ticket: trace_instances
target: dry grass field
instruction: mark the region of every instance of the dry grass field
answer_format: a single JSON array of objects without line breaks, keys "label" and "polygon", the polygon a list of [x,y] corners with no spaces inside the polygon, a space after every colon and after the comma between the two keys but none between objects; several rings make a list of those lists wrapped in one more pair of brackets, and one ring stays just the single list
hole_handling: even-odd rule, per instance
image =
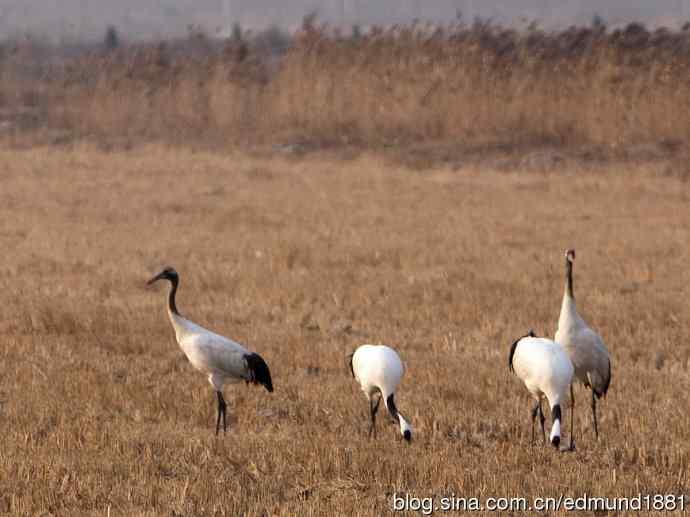
[{"label": "dry grass field", "polygon": [[[690,193],[688,185],[652,166],[613,167],[588,171],[575,168],[551,173],[440,168],[413,171],[373,153],[347,159],[323,152],[299,159],[286,155],[201,152],[152,144],[114,153],[83,145],[0,150],[0,342],[0,512],[9,515],[177,516],[208,515],[388,515],[393,494],[479,496],[635,495],[639,493],[689,493],[690,324]],[[529,443],[529,395],[506,365],[511,342],[529,329],[553,336],[563,289],[563,250],[576,247],[575,290],[580,311],[605,339],[613,358],[613,379],[608,398],[600,405],[601,440],[594,441],[586,392],[578,388],[577,451],[571,455]],[[161,286],[145,287],[145,280],[169,263],[181,274],[179,310],[194,321],[249,345],[269,362],[276,392],[238,384],[225,389],[232,418],[228,435],[214,436],[215,398],[207,381],[191,367],[176,344],[164,310],[166,292]],[[344,356],[364,341],[395,345],[409,368],[396,399],[417,432],[408,446],[387,418],[380,417],[378,440],[367,440],[367,402],[348,372]]]}]

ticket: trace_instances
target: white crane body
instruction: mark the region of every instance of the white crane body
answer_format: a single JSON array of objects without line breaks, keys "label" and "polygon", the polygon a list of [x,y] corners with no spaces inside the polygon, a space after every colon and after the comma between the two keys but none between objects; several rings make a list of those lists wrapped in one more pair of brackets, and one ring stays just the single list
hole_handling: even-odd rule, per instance
[{"label": "white crane body", "polygon": [[218,434],[222,417],[224,430],[226,431],[226,404],[222,392],[225,384],[243,382],[263,385],[270,392],[274,391],[268,366],[258,354],[251,352],[235,341],[210,331],[181,316],[176,307],[176,294],[179,282],[179,276],[173,268],[167,267],[147,283],[151,284],[162,279],[170,281],[171,285],[168,299],[167,312],[175,333],[176,340],[193,367],[206,375],[217,394],[218,402],[218,416],[215,433]]},{"label": "white crane body", "polygon": [[353,375],[370,402],[371,420],[370,434],[376,434],[375,425],[375,418],[379,403],[382,398],[392,418],[399,424],[401,433],[405,440],[410,441],[412,434],[412,427],[398,410],[395,404],[394,395],[405,371],[402,361],[396,351],[386,345],[372,345],[366,344],[359,347],[350,357],[350,368]]},{"label": "white crane body", "polygon": [[[530,333],[514,342],[511,348],[509,359],[509,367],[523,382],[538,404],[533,411],[532,422],[541,408],[541,398],[546,398],[551,409],[553,422],[550,439],[553,445],[558,446],[560,442],[561,432],[561,405],[567,401],[574,374],[574,368],[566,352],[558,343],[546,338],[539,338]],[[542,429],[543,427],[543,413],[542,416]]]},{"label": "white crane body", "polygon": [[574,296],[572,271],[575,258],[575,251],[570,249],[565,252],[566,264],[566,281],[557,330],[554,338],[565,350],[574,365],[576,378],[587,388],[591,388],[592,392],[591,406],[592,410],[595,435],[598,440],[598,426],[596,408],[596,401],[607,394],[611,379],[611,362],[609,353],[600,335],[588,326],[577,310]]}]

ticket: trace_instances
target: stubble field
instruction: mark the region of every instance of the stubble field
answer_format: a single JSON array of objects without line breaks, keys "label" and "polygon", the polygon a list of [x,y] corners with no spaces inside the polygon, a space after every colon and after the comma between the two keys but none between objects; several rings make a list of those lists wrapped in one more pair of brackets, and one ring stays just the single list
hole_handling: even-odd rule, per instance
[{"label": "stubble field", "polygon": [[[465,169],[412,170],[371,153],[348,158],[319,152],[300,159],[284,155],[196,152],[156,144],[110,153],[87,145],[0,151],[0,435],[0,511],[10,515],[385,515],[391,511],[393,493],[463,497],[688,494],[690,378],[690,272],[690,191],[686,183],[644,166],[536,173]],[[563,286],[563,250],[576,247],[575,294],[581,314],[601,333],[613,357],[613,378],[608,398],[600,406],[600,441],[593,440],[587,393],[577,388],[577,452],[568,455],[529,441],[530,396],[506,366],[510,344],[532,327],[540,336],[555,333]],[[182,277],[177,303],[182,314],[259,352],[271,367],[276,392],[236,384],[225,389],[232,421],[227,435],[214,436],[215,399],[208,381],[191,367],[176,344],[164,308],[166,292],[162,287],[145,288],[145,281],[165,265],[174,265]],[[380,417],[378,440],[367,440],[367,402],[349,373],[344,356],[363,342],[390,344],[399,350],[408,368],[396,400],[416,430],[412,445],[405,444],[388,418]]]}]

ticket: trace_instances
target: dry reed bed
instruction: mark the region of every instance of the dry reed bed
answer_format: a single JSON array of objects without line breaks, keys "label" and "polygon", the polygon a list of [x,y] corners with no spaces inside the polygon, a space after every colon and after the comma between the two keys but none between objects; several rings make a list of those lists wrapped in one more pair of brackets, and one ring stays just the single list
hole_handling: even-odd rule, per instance
[{"label": "dry reed bed", "polygon": [[[344,163],[322,154],[301,160],[211,154],[149,145],[127,152],[105,153],[80,145],[70,150],[0,151],[0,240],[5,251],[0,271],[0,511],[12,515],[284,515],[385,515],[393,492],[478,496],[634,495],[640,492],[689,492],[687,408],[690,403],[688,286],[689,198],[686,186],[651,169],[602,170],[591,173],[548,175],[441,169],[417,173],[368,156]],[[571,245],[578,250],[575,287],[580,310],[603,335],[613,355],[613,381],[609,397],[601,406],[602,440],[594,443],[583,390],[579,390],[578,453],[558,455],[547,446],[529,446],[529,395],[506,368],[510,342],[531,327],[541,334],[554,333],[563,286],[562,251]],[[179,308],[196,321],[249,344],[269,361],[277,390],[272,394],[240,385],[227,389],[233,426],[227,436],[213,437],[215,402],[207,382],[191,368],[175,344],[164,311],[164,291],[144,288],[145,279],[167,262],[182,272]],[[401,442],[394,426],[384,423],[377,442],[366,440],[366,401],[349,375],[343,356],[365,340],[397,345],[410,368],[397,398],[418,432],[411,447]]]},{"label": "dry reed bed", "polygon": [[[331,142],[393,143],[453,139],[466,143],[501,142],[511,144],[602,144],[613,148],[645,142],[662,142],[675,147],[690,140],[690,32],[650,31],[633,23],[624,29],[606,33],[601,29],[576,28],[553,34],[536,31],[522,33],[486,25],[430,29],[424,27],[376,29],[358,39],[339,38],[309,25],[294,40],[288,52],[280,61],[229,42],[221,53],[196,41],[193,52],[179,52],[169,44],[124,48],[112,54],[75,58],[28,86],[30,102],[43,107],[53,124],[78,130],[83,134],[114,136],[197,139],[214,137],[229,141],[270,140],[301,137]],[[9,65],[2,77],[6,100],[17,92]]]}]

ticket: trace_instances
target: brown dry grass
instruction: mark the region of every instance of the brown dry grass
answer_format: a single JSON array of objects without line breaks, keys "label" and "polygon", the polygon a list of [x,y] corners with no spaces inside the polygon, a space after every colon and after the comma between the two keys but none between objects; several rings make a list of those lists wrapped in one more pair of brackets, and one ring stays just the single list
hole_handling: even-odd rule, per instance
[{"label": "brown dry grass", "polygon": [[[0,272],[0,512],[18,515],[387,515],[393,492],[478,496],[588,494],[618,496],[647,492],[688,492],[689,327],[688,323],[690,214],[688,186],[648,168],[550,175],[440,169],[417,173],[368,155],[345,162],[320,153],[305,160],[202,153],[150,145],[125,153],[104,153],[89,147],[0,151],[0,241],[5,249]],[[560,455],[546,446],[529,446],[529,395],[506,368],[510,342],[529,328],[553,335],[562,291],[562,251],[569,246],[577,247],[576,288],[580,310],[605,338],[613,357],[613,380],[609,397],[601,406],[602,440],[594,442],[583,391],[579,389],[578,452]],[[227,436],[214,437],[215,402],[207,381],[188,364],[175,342],[165,315],[163,289],[145,289],[144,281],[166,263],[181,271],[180,309],[191,319],[250,345],[269,361],[277,390],[273,394],[240,385],[226,389],[233,419]],[[408,447],[382,417],[378,441],[366,440],[366,401],[347,371],[343,356],[362,342],[386,342],[398,347],[409,368],[398,401],[417,429],[414,443]]]}]

